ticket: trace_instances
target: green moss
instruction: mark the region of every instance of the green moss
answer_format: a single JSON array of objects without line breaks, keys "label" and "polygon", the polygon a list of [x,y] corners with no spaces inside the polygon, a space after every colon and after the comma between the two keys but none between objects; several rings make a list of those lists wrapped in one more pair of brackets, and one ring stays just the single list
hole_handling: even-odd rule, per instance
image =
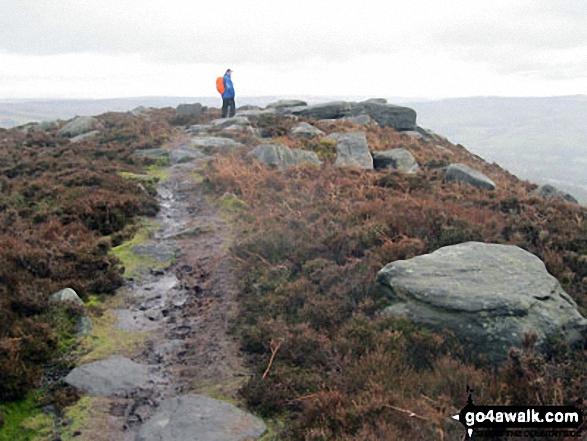
[{"label": "green moss", "polygon": [[60,438],[64,441],[94,441],[100,439],[104,439],[104,435],[107,430],[111,428],[109,410],[111,406],[111,400],[103,397],[91,397],[87,396],[81,398],[76,404],[66,409],[63,416],[63,419],[72,423],[61,429]]},{"label": "green moss", "polygon": [[135,181],[144,182],[152,184],[156,184],[159,180],[157,176],[154,176],[150,174],[138,174],[127,172],[120,172],[117,174],[123,178],[128,180]]},{"label": "green moss", "polygon": [[279,441],[284,438],[279,433],[285,428],[285,424],[282,420],[272,419],[268,419],[263,421],[266,424],[267,430],[265,434],[260,438],[260,441]]},{"label": "green moss", "polygon": [[158,164],[149,166],[145,170],[146,174],[158,179],[160,182],[164,181],[168,178],[170,173],[170,169],[163,164]]},{"label": "green moss", "polygon": [[122,262],[124,269],[124,277],[127,279],[134,279],[151,269],[163,268],[169,264],[169,262],[161,263],[148,256],[137,254],[133,252],[133,246],[144,243],[151,238],[153,232],[157,230],[158,226],[153,221],[143,221],[143,225],[132,239],[116,247],[112,248],[112,253]]},{"label": "green moss", "polygon": [[229,214],[239,214],[248,210],[249,207],[247,203],[240,199],[235,195],[231,193],[225,193],[220,200],[220,208],[224,213]]},{"label": "green moss", "polygon": [[50,435],[54,421],[51,416],[43,414],[37,405],[34,397],[31,393],[26,399],[15,402],[0,405],[0,415],[4,421],[3,425],[0,429],[0,441],[24,441],[35,440],[39,441],[44,440]]},{"label": "green moss", "polygon": [[213,381],[202,382],[194,385],[193,391],[198,394],[207,396],[211,398],[231,404],[238,407],[242,407],[242,405],[237,398],[238,391],[247,380],[243,377],[235,377],[221,382]]},{"label": "green moss", "polygon": [[331,139],[325,138],[321,138],[317,143],[313,149],[316,153],[318,157],[321,161],[333,161],[336,156],[336,148],[337,142]]},{"label": "green moss", "polygon": [[111,311],[107,311],[100,317],[92,317],[93,323],[93,328],[90,336],[83,340],[78,351],[82,354],[79,364],[83,364],[98,360],[103,359],[115,354],[126,356],[130,356],[141,346],[145,343],[148,333],[135,331],[126,331],[116,328],[117,316]]}]

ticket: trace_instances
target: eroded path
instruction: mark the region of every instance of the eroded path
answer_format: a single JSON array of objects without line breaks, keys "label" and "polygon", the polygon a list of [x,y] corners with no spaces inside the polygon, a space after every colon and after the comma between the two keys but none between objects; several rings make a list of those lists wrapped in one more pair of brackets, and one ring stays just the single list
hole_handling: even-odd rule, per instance
[{"label": "eroded path", "polygon": [[[246,376],[235,342],[229,333],[229,327],[236,310],[236,292],[227,254],[231,228],[213,205],[207,201],[198,177],[198,171],[208,159],[198,152],[193,158],[178,157],[174,152],[189,150],[189,138],[183,134],[165,148],[170,150],[172,160],[167,177],[159,184],[158,194],[161,210],[155,221],[161,227],[145,242],[135,246],[133,251],[159,264],[155,268],[144,268],[140,275],[119,291],[120,301],[110,312],[116,315],[116,328],[122,333],[142,333],[145,337],[141,350],[126,358],[116,356],[82,366],[70,374],[70,382],[90,395],[100,397],[98,409],[78,432],[76,439],[146,441],[196,439],[193,430],[215,430],[215,436],[206,439],[222,440],[258,438],[266,428],[258,419],[214,398],[231,402]],[[202,421],[199,429],[183,426],[198,419]],[[235,439],[222,434],[223,423],[227,432],[234,433]]]}]

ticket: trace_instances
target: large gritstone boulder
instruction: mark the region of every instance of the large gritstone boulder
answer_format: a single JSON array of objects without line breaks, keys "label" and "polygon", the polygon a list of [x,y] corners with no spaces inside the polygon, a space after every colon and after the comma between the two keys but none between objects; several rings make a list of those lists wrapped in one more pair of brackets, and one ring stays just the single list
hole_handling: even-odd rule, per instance
[{"label": "large gritstone boulder", "polygon": [[385,266],[377,275],[377,280],[390,297],[392,304],[385,311],[395,316],[405,316],[435,331],[451,330],[463,342],[498,365],[507,360],[508,352],[511,347],[521,347],[526,333],[535,333],[537,337],[536,350],[547,351],[549,337],[558,334],[571,345],[584,341],[587,336],[587,320],[581,316],[574,301],[565,293],[556,279],[547,272],[543,263],[539,258],[515,246],[469,242],[442,248],[430,254],[393,262]]},{"label": "large gritstone boulder", "polygon": [[391,127],[399,131],[411,131],[417,128],[416,120],[417,114],[412,108],[405,107],[384,103],[378,100],[371,100],[353,105],[353,115],[364,114],[369,115],[379,126],[386,127]]},{"label": "large gritstone boulder", "polygon": [[455,181],[471,185],[480,188],[484,188],[490,190],[494,190],[496,186],[492,180],[484,174],[464,164],[456,163],[449,165],[446,170],[445,175],[447,181]]}]

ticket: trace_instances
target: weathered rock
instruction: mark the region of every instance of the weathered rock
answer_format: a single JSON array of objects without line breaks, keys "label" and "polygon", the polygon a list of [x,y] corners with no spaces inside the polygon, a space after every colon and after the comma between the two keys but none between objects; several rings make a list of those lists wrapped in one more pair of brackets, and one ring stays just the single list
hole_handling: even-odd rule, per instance
[{"label": "weathered rock", "polygon": [[56,129],[58,126],[58,122],[56,121],[42,121],[37,123],[36,123],[31,127],[32,131],[47,131]]},{"label": "weathered rock", "polygon": [[547,272],[542,261],[535,256],[515,246],[468,242],[439,249],[432,253],[410,259],[392,262],[378,272],[377,281],[385,289],[393,303],[386,311],[395,316],[405,316],[438,332],[448,328],[462,341],[471,345],[472,349],[486,356],[492,363],[501,364],[506,360],[510,347],[521,347],[525,332],[537,333],[537,350],[542,351],[547,350],[547,341],[549,337],[560,332],[564,339],[572,345],[587,338],[587,320],[580,315],[574,301],[565,293],[556,279]]},{"label": "weathered rock", "polygon": [[343,101],[336,102],[333,102],[314,105],[301,108],[292,112],[295,115],[297,115],[318,120],[323,119],[339,119],[351,115],[352,109],[351,103]]},{"label": "weathered rock", "polygon": [[396,169],[407,174],[416,174],[419,170],[419,165],[411,153],[407,150],[403,148],[398,148],[385,151],[380,151],[372,152],[373,160],[375,169],[382,169],[387,168]]},{"label": "weathered rock", "polygon": [[52,305],[62,306],[73,305],[81,309],[81,315],[77,315],[77,320],[75,328],[76,336],[79,337],[84,337],[89,336],[93,328],[93,324],[85,308],[85,304],[74,290],[70,288],[66,288],[51,295],[49,300]]},{"label": "weathered rock", "polygon": [[100,134],[100,130],[94,130],[80,135],[77,135],[69,140],[73,143],[80,142],[80,141],[92,139],[96,137]]},{"label": "weathered rock", "polygon": [[176,247],[171,245],[163,244],[138,244],[131,247],[132,252],[138,255],[146,256],[154,260],[159,263],[164,263],[176,258],[180,250]]},{"label": "weathered rock", "polygon": [[181,104],[177,106],[176,111],[178,115],[184,116],[199,115],[203,113],[205,109],[206,108],[199,103],[195,103],[193,104]]},{"label": "weathered rock", "polygon": [[145,384],[149,379],[149,372],[147,367],[136,363],[126,358],[119,356],[114,356],[107,359],[101,360],[83,365],[75,368],[66,376],[64,380],[67,384],[93,395],[111,396],[119,392],[131,390],[139,387]]},{"label": "weathered rock", "polygon": [[166,400],[161,404],[152,418],[141,426],[137,441],[243,441],[249,439],[258,439],[265,433],[266,427],[262,420],[237,408],[231,404],[200,395],[186,395]]},{"label": "weathered rock", "polygon": [[188,127],[186,131],[189,133],[199,134],[208,132],[210,129],[214,128],[214,125],[210,124],[195,124],[197,125],[192,125]]},{"label": "weathered rock", "polygon": [[291,135],[296,138],[305,138],[309,139],[320,136],[324,136],[324,132],[317,128],[305,122],[301,122],[291,130]]},{"label": "weathered rock", "polygon": [[409,130],[411,131],[404,131],[403,134],[409,136],[409,137],[417,140],[425,138],[423,134],[419,132],[414,130]]},{"label": "weathered rock", "polygon": [[387,99],[383,98],[372,98],[362,102],[365,103],[383,104],[387,104],[388,103]]},{"label": "weathered rock", "polygon": [[98,126],[99,122],[96,118],[87,116],[81,116],[75,118],[64,126],[57,132],[58,136],[71,138],[89,132],[93,130]]},{"label": "weathered rock", "polygon": [[215,127],[219,127],[224,129],[234,125],[243,126],[250,126],[250,121],[247,117],[243,116],[236,116],[231,118],[222,118],[213,120],[210,124]]},{"label": "weathered rock", "polygon": [[236,111],[238,112],[243,111],[257,111],[261,110],[261,107],[254,105],[242,105],[244,106],[239,106]]},{"label": "weathered rock", "polygon": [[65,304],[70,303],[76,306],[85,307],[84,303],[78,295],[73,289],[69,288],[65,288],[55,293],[50,296],[50,303],[59,304]]},{"label": "weathered rock", "polygon": [[445,175],[447,181],[456,181],[474,186],[480,188],[484,188],[490,190],[494,190],[496,186],[494,182],[484,174],[464,164],[459,163],[449,164],[446,170]]},{"label": "weathered rock", "polygon": [[205,154],[201,151],[188,145],[183,145],[176,148],[171,151],[170,160],[172,164],[178,164],[190,162],[196,160],[202,160],[211,159],[211,157]]},{"label": "weathered rock", "polygon": [[197,136],[190,139],[192,144],[198,147],[204,148],[208,148],[233,149],[242,147],[243,145],[240,143],[228,138],[207,136]]},{"label": "weathered rock", "polygon": [[343,119],[347,120],[356,124],[372,124],[377,125],[377,122],[368,115],[366,114],[359,114],[359,115],[347,117],[343,118]]},{"label": "weathered rock", "polygon": [[132,116],[147,116],[151,111],[151,109],[144,106],[139,106],[127,112],[127,115]]},{"label": "weathered rock", "polygon": [[261,116],[266,115],[273,115],[276,113],[275,109],[267,109],[263,110],[259,109],[252,109],[248,110],[238,110],[235,115],[235,117],[247,117],[250,121],[254,121],[258,120]]},{"label": "weathered rock", "polygon": [[287,100],[279,100],[275,102],[270,103],[265,107],[270,108],[279,109],[289,107],[298,107],[307,106],[307,102],[300,100],[291,99]]},{"label": "weathered rock", "polygon": [[337,158],[334,164],[337,167],[359,167],[365,169],[373,169],[373,159],[367,145],[367,140],[364,132],[351,132],[349,133],[335,133],[326,137],[326,139],[336,140]]},{"label": "weathered rock", "polygon": [[311,164],[320,166],[322,163],[314,152],[298,149],[290,149],[282,145],[264,144],[257,147],[248,154],[255,157],[261,162],[272,167],[279,167],[284,168],[297,166],[303,164]]},{"label": "weathered rock", "polygon": [[376,121],[379,126],[386,127],[391,127],[397,130],[403,131],[416,130],[416,112],[410,108],[383,103],[378,100],[370,100],[353,105],[353,115],[366,114]]},{"label": "weathered rock", "polygon": [[578,204],[578,200],[569,194],[564,192],[549,184],[545,184],[534,190],[533,194],[550,201],[555,200],[563,202],[569,202],[573,203]]}]

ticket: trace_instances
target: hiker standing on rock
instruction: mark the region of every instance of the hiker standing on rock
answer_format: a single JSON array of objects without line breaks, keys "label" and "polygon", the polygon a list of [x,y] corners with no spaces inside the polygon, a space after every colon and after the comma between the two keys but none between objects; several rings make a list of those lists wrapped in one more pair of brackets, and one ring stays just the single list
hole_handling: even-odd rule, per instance
[{"label": "hiker standing on rock", "polygon": [[228,69],[224,75],[222,80],[223,86],[223,92],[221,92],[223,101],[222,110],[222,118],[231,117],[235,116],[235,93],[233,84],[231,78],[232,70]]}]

